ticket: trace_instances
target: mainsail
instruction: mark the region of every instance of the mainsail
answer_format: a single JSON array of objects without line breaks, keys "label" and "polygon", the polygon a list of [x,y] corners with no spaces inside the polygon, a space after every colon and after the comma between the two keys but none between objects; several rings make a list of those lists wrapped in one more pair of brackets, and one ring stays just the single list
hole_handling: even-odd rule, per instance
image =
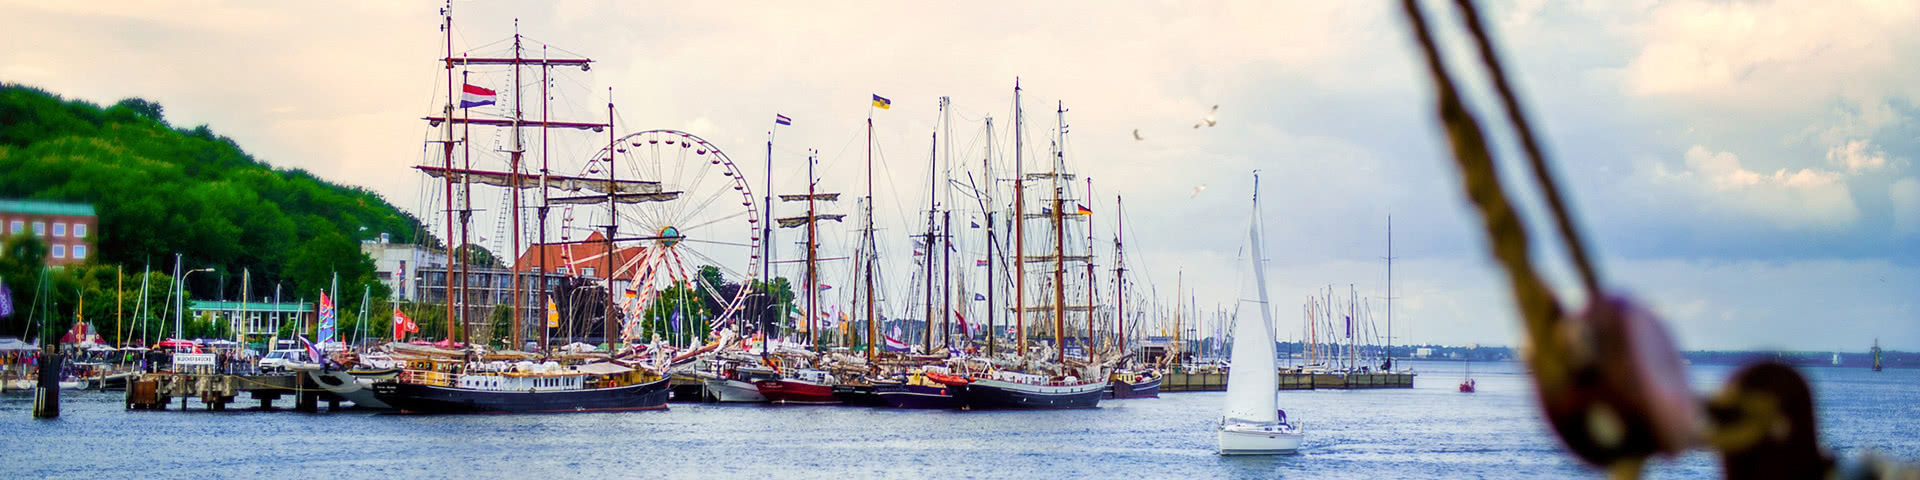
[{"label": "mainsail", "polygon": [[[1257,302],[1252,306],[1260,311],[1258,316],[1239,316],[1234,332],[1232,359],[1232,367],[1229,372],[1224,420],[1230,422],[1270,424],[1278,421],[1277,386],[1277,372],[1273,339],[1271,328],[1272,321],[1263,262],[1263,248],[1260,227],[1261,216],[1256,191],[1253,217],[1249,228],[1250,256],[1247,260],[1253,271]],[[1242,298],[1237,305],[1244,306],[1250,301]]]}]

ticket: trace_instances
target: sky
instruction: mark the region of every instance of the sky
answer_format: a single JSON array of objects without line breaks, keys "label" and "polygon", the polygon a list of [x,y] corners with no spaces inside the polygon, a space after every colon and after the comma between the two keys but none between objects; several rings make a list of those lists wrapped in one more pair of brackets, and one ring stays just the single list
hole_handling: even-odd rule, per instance
[{"label": "sky", "polygon": [[[1435,122],[1432,90],[1395,2],[961,2],[956,4],[692,2],[519,2],[474,0],[455,2],[455,54],[503,54],[517,25],[529,43],[596,60],[591,71],[555,72],[555,118],[604,121],[608,90],[617,106],[616,133],[665,128],[692,133],[723,150],[760,194],[774,114],[795,119],[774,136],[774,191],[803,190],[807,150],[818,150],[822,190],[863,193],[867,117],[873,118],[877,219],[897,269],[909,269],[904,237],[924,223],[929,136],[940,125],[939,96],[950,97],[951,174],[961,179],[992,144],[999,178],[1011,167],[1014,82],[1022,86],[1028,171],[1043,171],[1062,105],[1068,126],[1064,154],[1069,170],[1094,180],[1092,197],[1075,184],[1103,246],[1114,228],[1114,195],[1124,195],[1128,262],[1141,288],[1170,299],[1176,285],[1205,310],[1233,303],[1243,290],[1237,274],[1258,169],[1272,296],[1286,337],[1304,300],[1324,288],[1358,291],[1380,323],[1392,296],[1395,343],[1514,345],[1520,324]],[[1494,34],[1608,288],[1651,304],[1685,349],[1863,350],[1876,339],[1891,349],[1920,349],[1920,35],[1920,3],[1892,1],[1512,1],[1483,2]],[[436,212],[431,185],[411,170],[438,132],[418,119],[445,103],[439,4],[426,2],[4,2],[0,10],[0,78],[103,104],[134,96],[160,102],[175,126],[206,124],[270,164],[373,190],[409,211]],[[1537,259],[1572,303],[1581,295],[1534,199],[1524,201]],[[1429,2],[1454,70],[1484,91],[1448,2]],[[1510,186],[1527,193],[1505,123],[1485,95],[1474,94],[1472,107],[1494,134]],[[600,137],[571,133],[551,151],[561,169],[581,170]],[[473,82],[510,92],[510,76],[480,68]],[[824,248],[844,253],[853,236],[832,231]],[[1387,289],[1388,216],[1392,216],[1393,291]],[[489,132],[472,143],[500,151],[504,136]],[[868,100],[877,93],[894,101],[891,109],[875,111]],[[1216,124],[1196,128],[1217,104]]]}]

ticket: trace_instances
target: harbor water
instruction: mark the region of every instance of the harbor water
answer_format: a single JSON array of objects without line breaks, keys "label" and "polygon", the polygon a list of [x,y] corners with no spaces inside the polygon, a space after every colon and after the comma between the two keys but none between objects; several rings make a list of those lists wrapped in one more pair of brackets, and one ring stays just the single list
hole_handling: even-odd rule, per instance
[{"label": "harbor water", "polygon": [[[30,396],[0,396],[0,440],[7,458],[0,468],[6,478],[450,478],[525,478],[530,471],[561,478],[1240,478],[1599,478],[1565,454],[1537,416],[1528,379],[1515,363],[1474,363],[1479,393],[1456,392],[1464,363],[1408,362],[1421,374],[1414,389],[1282,391],[1281,407],[1309,433],[1301,455],[1271,457],[1215,456],[1213,430],[1224,397],[1221,392],[1168,393],[1157,399],[1107,400],[1097,409],[1061,411],[909,411],[862,407],[674,403],[668,411],[529,415],[420,416],[354,411],[299,413],[289,410],[208,412],[195,400],[186,411],[124,411],[119,392],[67,392],[60,419],[32,420]],[[1874,450],[1911,461],[1920,455],[1920,370],[1807,368],[1820,404],[1821,443],[1843,454]],[[1717,458],[1697,452],[1649,465],[1648,478],[1715,478]],[[1733,367],[1694,366],[1693,379],[1702,392],[1719,385]]]}]

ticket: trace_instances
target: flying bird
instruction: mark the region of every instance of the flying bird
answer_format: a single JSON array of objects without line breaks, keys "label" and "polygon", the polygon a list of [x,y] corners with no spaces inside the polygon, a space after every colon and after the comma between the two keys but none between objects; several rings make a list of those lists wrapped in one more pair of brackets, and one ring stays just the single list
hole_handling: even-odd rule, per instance
[{"label": "flying bird", "polygon": [[1205,126],[1212,127],[1217,124],[1217,117],[1218,105],[1214,105],[1208,114],[1203,119]]},{"label": "flying bird", "polygon": [[1144,140],[1144,138],[1141,134],[1139,129],[1135,128],[1132,133],[1135,140],[1138,141]]},{"label": "flying bird", "polygon": [[1197,196],[1209,187],[1205,184],[1201,184],[1194,187],[1190,196],[1190,199],[1197,198]]}]

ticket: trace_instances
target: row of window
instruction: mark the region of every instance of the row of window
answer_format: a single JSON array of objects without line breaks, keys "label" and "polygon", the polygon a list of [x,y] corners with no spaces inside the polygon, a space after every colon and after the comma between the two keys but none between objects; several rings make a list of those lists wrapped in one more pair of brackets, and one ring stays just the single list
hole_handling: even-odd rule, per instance
[{"label": "row of window", "polygon": [[[67,258],[68,250],[66,245],[59,244],[51,245],[51,254],[52,258],[64,259]],[[71,247],[72,259],[85,259],[88,253],[86,245],[75,245]]]},{"label": "row of window", "polygon": [[[60,222],[54,222],[52,231],[52,237],[66,237],[68,233],[68,223]],[[73,236],[82,238],[87,237],[88,225],[83,223],[71,223]],[[22,220],[13,220],[9,227],[9,234],[15,234],[26,231],[26,222]],[[32,230],[35,235],[46,236],[47,223],[40,221],[32,222]]]}]

